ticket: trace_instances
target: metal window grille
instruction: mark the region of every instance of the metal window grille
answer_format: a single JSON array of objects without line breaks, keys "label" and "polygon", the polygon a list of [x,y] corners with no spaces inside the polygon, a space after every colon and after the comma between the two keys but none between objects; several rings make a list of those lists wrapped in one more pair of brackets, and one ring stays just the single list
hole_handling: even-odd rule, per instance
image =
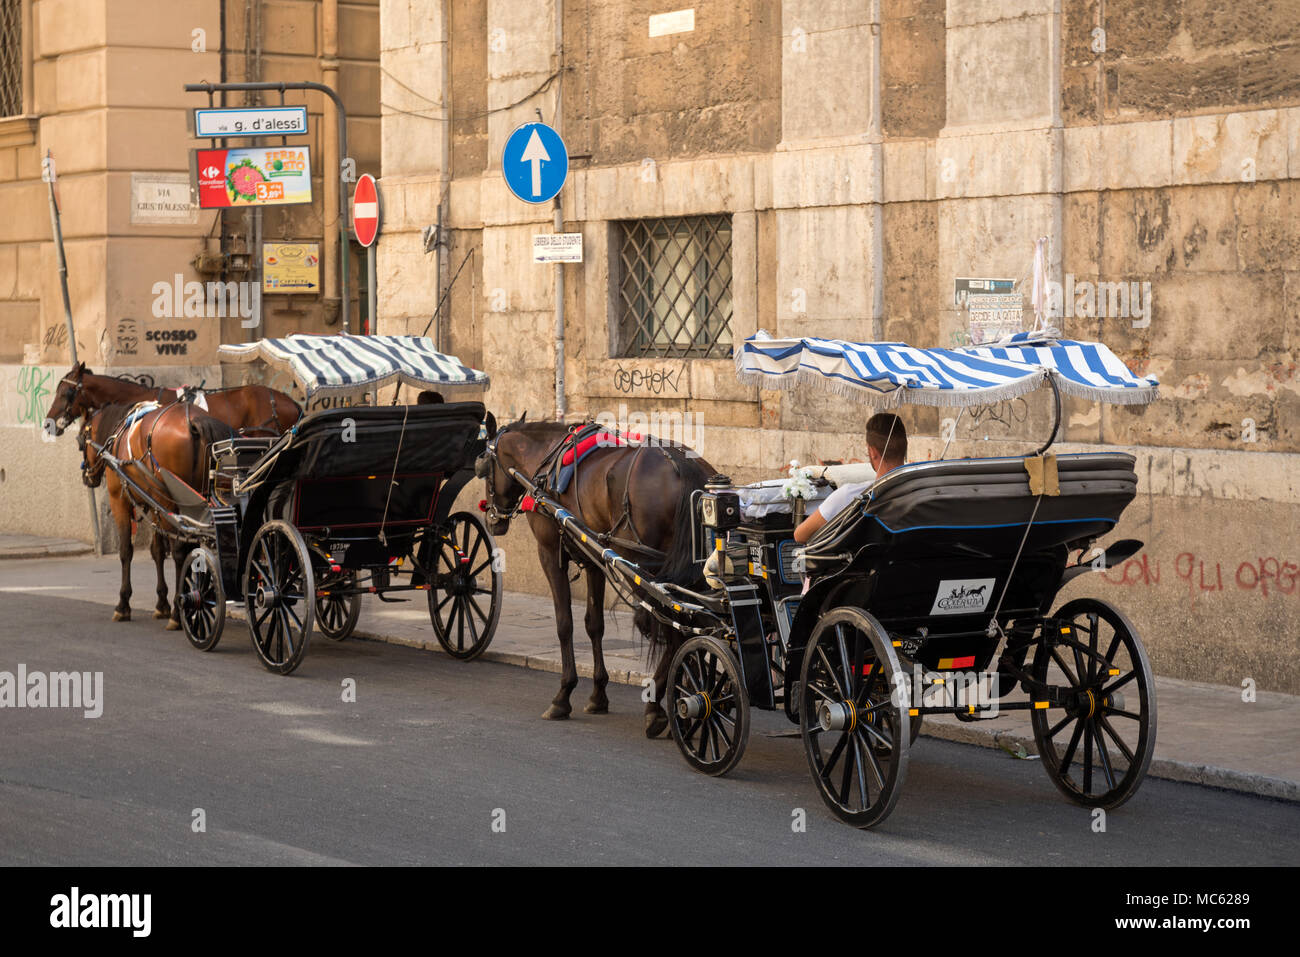
[{"label": "metal window grille", "polygon": [[725,358],[732,356],[732,304],[731,219],[728,214],[621,222],[620,246],[619,351],[621,357]]},{"label": "metal window grille", "polygon": [[0,117],[21,115],[23,111],[22,69],[22,0],[0,0]]}]

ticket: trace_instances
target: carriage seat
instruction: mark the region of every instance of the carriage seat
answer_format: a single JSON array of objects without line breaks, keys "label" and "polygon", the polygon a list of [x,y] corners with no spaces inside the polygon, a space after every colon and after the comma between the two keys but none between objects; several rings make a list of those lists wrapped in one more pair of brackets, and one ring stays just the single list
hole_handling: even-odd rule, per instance
[{"label": "carriage seat", "polygon": [[1056,455],[1057,487],[1040,497],[1032,491],[1025,457],[1008,457],[915,463],[894,469],[864,494],[862,507],[848,509],[820,531],[814,542],[820,544],[865,517],[873,540],[892,541],[895,549],[910,540],[927,549],[959,546],[992,555],[1018,549],[1027,524],[1033,523],[1026,548],[1043,548],[1109,532],[1137,492],[1134,456],[1124,453],[1080,453]]}]

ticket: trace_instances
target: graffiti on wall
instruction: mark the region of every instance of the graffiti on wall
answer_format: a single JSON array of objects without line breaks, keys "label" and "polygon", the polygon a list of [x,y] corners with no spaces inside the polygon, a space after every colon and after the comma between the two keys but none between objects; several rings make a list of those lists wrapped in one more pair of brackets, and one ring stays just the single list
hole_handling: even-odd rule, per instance
[{"label": "graffiti on wall", "polygon": [[[1300,594],[1300,564],[1274,556],[1255,556],[1235,563],[1204,558],[1194,552],[1184,551],[1177,555],[1173,564],[1174,574],[1193,600],[1202,595],[1227,591],[1248,592],[1262,599]],[[1100,573],[1102,578],[1112,585],[1128,587],[1148,587],[1161,583],[1161,562],[1146,555],[1141,555]]]},{"label": "graffiti on wall", "polygon": [[35,366],[24,366],[19,369],[17,384],[17,395],[18,405],[17,420],[19,424],[38,424],[42,422],[49,403],[54,373]]}]

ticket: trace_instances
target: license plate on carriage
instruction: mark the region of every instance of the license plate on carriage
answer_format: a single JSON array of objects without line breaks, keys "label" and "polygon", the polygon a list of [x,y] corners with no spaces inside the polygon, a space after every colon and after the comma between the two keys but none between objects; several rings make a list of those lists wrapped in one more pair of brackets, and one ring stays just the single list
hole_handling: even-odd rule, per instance
[{"label": "license plate on carriage", "polygon": [[930,615],[946,615],[978,613],[984,611],[989,605],[996,579],[968,579],[964,580],[943,580],[939,584]]}]

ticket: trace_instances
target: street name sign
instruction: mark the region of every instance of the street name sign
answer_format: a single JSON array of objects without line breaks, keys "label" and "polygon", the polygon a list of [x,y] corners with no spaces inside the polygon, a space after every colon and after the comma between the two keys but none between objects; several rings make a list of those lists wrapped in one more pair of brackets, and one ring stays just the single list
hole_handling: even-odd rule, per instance
[{"label": "street name sign", "polygon": [[308,132],[307,110],[305,106],[270,106],[264,107],[194,109],[194,129],[196,137],[203,138],[304,134]]}]

